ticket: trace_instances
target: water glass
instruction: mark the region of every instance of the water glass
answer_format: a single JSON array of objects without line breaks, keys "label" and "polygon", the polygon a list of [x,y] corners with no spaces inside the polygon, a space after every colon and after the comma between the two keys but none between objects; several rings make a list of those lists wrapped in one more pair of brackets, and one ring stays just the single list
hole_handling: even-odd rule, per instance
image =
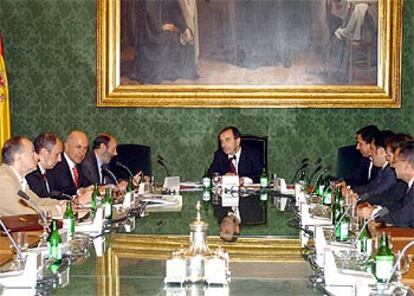
[{"label": "water glass", "polygon": [[219,185],[221,182],[221,177],[220,173],[215,172],[214,174],[213,172],[212,183],[213,181],[213,186],[215,186],[215,187]]}]

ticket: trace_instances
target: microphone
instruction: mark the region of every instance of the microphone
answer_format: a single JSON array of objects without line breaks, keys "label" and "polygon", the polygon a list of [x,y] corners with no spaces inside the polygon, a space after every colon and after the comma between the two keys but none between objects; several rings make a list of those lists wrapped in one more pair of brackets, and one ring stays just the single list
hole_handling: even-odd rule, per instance
[{"label": "microphone", "polygon": [[363,201],[368,198],[367,197],[366,195],[362,195],[350,204],[348,206],[338,221],[337,224],[338,225],[340,224],[350,209],[356,204],[361,201]]},{"label": "microphone", "polygon": [[302,160],[301,165],[297,170],[294,175],[290,183],[292,184],[296,182],[295,181],[299,172],[306,168],[308,165],[307,161],[308,159],[306,158]]},{"label": "microphone", "polygon": [[[414,245],[414,240],[412,240],[412,241],[405,245],[403,249],[400,251],[396,261],[393,267],[389,277],[385,283],[386,287],[388,287],[392,278],[398,267],[402,258],[408,250],[409,249]],[[398,281],[402,280],[399,277]]]},{"label": "microphone", "polygon": [[331,165],[330,167],[329,165],[323,169],[317,177],[314,185],[313,186],[312,192],[309,193],[314,193],[315,189],[316,191],[316,186],[318,183],[321,177],[331,169]]},{"label": "microphone", "polygon": [[50,228],[48,224],[47,219],[44,215],[44,214],[39,208],[36,203],[34,203],[31,199],[24,191],[20,190],[18,190],[17,194],[25,203],[35,210],[37,214],[41,217],[48,232],[50,232]]},{"label": "microphone", "polygon": [[168,169],[164,162],[164,160],[159,154],[158,157],[159,159],[157,161],[164,169],[165,171],[167,176],[170,176]]},{"label": "microphone", "polygon": [[101,166],[102,170],[114,180],[116,185],[118,185],[118,181],[114,173],[107,168],[103,166],[102,167]]},{"label": "microphone", "polygon": [[25,257],[24,257],[20,248],[10,233],[9,229],[7,228],[2,219],[0,219],[0,225],[4,232],[7,236],[15,249],[18,256],[20,262],[23,263],[25,262]]},{"label": "microphone", "polygon": [[[381,217],[382,217],[389,213],[389,210],[385,207],[383,208],[382,208],[377,212],[370,217],[370,218],[365,221],[361,229],[362,230],[364,229],[369,222]],[[360,231],[355,239],[355,244],[357,243],[362,233],[362,231]]]},{"label": "microphone", "polygon": [[134,176],[131,171],[127,166],[123,164],[119,161],[116,161],[115,164],[120,167],[121,167],[126,170],[129,174],[132,179]]},{"label": "microphone", "polygon": [[319,170],[322,169],[323,166],[321,165],[322,159],[320,158],[318,158],[315,162],[314,164],[315,168],[311,175],[309,176],[308,183],[312,183],[311,182],[312,179]]}]

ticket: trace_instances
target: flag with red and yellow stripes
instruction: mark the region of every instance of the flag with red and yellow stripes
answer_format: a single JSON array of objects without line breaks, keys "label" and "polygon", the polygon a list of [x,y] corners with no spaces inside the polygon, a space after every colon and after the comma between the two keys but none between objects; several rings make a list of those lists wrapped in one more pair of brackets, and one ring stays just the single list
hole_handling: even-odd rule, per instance
[{"label": "flag with red and yellow stripes", "polygon": [[6,72],[6,67],[5,63],[3,45],[1,33],[0,34],[0,149],[6,140],[10,138],[11,134],[11,130],[10,111],[9,97],[8,82]]}]

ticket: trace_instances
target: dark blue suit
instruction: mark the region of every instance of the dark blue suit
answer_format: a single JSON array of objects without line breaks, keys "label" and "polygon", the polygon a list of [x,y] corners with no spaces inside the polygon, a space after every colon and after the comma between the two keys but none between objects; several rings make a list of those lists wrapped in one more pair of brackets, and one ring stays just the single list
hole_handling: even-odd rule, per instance
[{"label": "dark blue suit", "polygon": [[388,214],[381,218],[378,218],[376,221],[392,224],[396,226],[407,226],[414,227],[414,186],[412,186],[405,195],[404,199],[404,203],[402,208],[395,210],[390,210]]},{"label": "dark blue suit", "polygon": [[370,158],[362,157],[361,161],[359,165],[351,175],[351,176],[345,178],[344,180],[350,187],[361,186],[367,184],[369,181],[374,179],[380,169],[374,166],[372,168],[370,178],[368,178],[369,173],[369,169],[371,161]]},{"label": "dark blue suit", "polygon": [[[77,190],[75,186],[69,166],[63,154],[61,155],[62,161],[57,164],[53,169],[47,171],[48,180],[50,188],[50,190],[61,196],[64,199],[60,194],[63,193],[72,196],[76,194]],[[81,165],[77,165],[78,171],[79,180],[79,184],[78,188],[88,186],[88,182],[82,171]]]},{"label": "dark blue suit", "polygon": [[[259,180],[259,177],[263,169],[262,162],[260,161],[259,152],[251,148],[242,145],[242,149],[238,163],[238,175],[241,177],[248,177],[252,179],[256,184]],[[223,175],[230,172],[229,160],[228,155],[225,154],[221,148],[220,148],[214,152],[214,158],[213,162],[208,170],[208,174],[210,177],[215,173],[219,173]]]},{"label": "dark blue suit", "polygon": [[404,206],[404,201],[406,193],[408,188],[407,183],[401,180],[397,180],[397,182],[390,188],[386,191],[380,194],[369,195],[369,197],[365,201],[373,205],[379,205],[383,207],[387,207],[390,210],[398,210]]},{"label": "dark blue suit", "polygon": [[366,193],[371,195],[380,194],[390,189],[396,182],[396,177],[394,169],[387,165],[384,169],[380,168],[377,172],[377,175],[366,184],[359,186],[351,186],[351,189],[359,195],[366,194]]},{"label": "dark blue suit", "polygon": [[[83,177],[87,180],[85,180],[87,186],[95,184],[115,184],[115,180],[114,180],[109,176],[106,175],[105,171],[102,172],[103,182],[101,182],[100,178],[98,165],[96,156],[94,150],[91,150],[86,156],[84,160],[81,165]],[[103,167],[109,169],[109,165],[102,164]]]},{"label": "dark blue suit", "polygon": [[30,189],[34,192],[40,197],[50,197],[51,195],[47,188],[46,183],[42,174],[39,167],[37,167],[37,169],[29,174],[25,177],[29,185]]}]

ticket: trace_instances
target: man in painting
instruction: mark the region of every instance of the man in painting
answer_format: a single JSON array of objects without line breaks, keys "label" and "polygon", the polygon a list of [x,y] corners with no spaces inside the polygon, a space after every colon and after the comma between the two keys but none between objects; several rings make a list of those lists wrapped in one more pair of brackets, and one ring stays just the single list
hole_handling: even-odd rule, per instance
[{"label": "man in painting", "polygon": [[194,5],[185,5],[178,0],[139,0],[137,42],[135,64],[132,77],[141,83],[157,84],[166,80],[173,81],[180,79],[188,79],[193,80],[198,78],[196,67],[196,59],[198,48],[198,33],[196,25],[196,10],[195,1],[188,1]]}]

